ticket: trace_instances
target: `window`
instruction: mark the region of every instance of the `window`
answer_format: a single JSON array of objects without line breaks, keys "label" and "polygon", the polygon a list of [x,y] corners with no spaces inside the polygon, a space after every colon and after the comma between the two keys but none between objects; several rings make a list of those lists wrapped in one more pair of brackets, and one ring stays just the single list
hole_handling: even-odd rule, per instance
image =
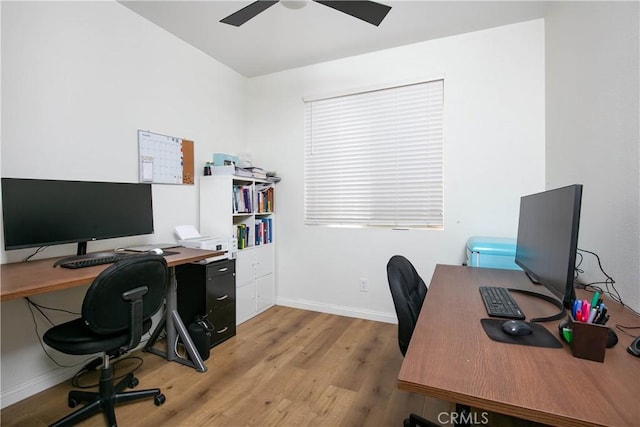
[{"label": "window", "polygon": [[404,228],[441,228],[443,224],[443,100],[444,80],[438,80],[343,96],[307,101],[305,107],[305,224],[312,225],[357,226],[374,226]]}]

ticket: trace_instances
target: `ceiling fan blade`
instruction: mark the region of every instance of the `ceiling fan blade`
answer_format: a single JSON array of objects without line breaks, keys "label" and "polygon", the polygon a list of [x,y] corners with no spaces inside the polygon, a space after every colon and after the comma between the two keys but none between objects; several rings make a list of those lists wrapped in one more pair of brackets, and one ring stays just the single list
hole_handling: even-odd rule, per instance
[{"label": "ceiling fan blade", "polygon": [[349,15],[367,22],[373,25],[378,26],[382,21],[390,10],[391,7],[372,1],[357,1],[335,0],[330,1],[313,0],[315,1]]},{"label": "ceiling fan blade", "polygon": [[224,23],[238,27],[273,5],[279,2],[277,0],[259,0],[254,2],[232,14],[219,21]]}]

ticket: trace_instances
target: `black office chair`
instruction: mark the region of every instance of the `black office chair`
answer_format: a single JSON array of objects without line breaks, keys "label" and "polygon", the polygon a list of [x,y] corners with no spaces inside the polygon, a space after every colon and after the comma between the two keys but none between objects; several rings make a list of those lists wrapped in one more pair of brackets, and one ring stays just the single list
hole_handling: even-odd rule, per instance
[{"label": "black office chair", "polygon": [[73,425],[102,411],[109,426],[116,426],[115,405],[140,399],[153,397],[156,405],[164,403],[165,397],[158,388],[146,390],[124,392],[125,387],[133,388],[139,383],[132,373],[127,374],[120,382],[114,384],[113,369],[110,365],[110,357],[117,357],[136,347],[140,343],[142,335],[149,331],[152,323],[151,316],[159,310],[163,301],[168,281],[168,269],[165,259],[158,255],[140,255],[118,261],[99,274],[88,289],[82,305],[82,318],[58,325],[48,330],[43,337],[46,344],[60,352],[76,355],[103,353],[103,362],[98,392],[91,392],[72,390],[68,396],[68,405],[73,408],[80,402],[86,402],[86,405],[56,422],[51,426],[66,426]]},{"label": "black office chair", "polygon": [[[427,287],[409,260],[404,257],[399,255],[395,255],[389,261],[387,265],[387,277],[395,308],[398,319],[398,341],[400,350],[403,356],[405,355],[427,292]],[[404,420],[404,427],[410,427],[424,426],[429,427],[438,427],[438,425],[425,419],[415,414],[410,414],[409,418]]]}]

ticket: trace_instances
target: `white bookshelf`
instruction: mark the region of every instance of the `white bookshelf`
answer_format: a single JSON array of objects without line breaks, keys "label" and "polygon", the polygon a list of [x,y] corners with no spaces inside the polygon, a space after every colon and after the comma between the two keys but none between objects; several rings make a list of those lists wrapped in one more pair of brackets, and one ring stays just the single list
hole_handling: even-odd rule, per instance
[{"label": "white bookshelf", "polygon": [[[238,249],[236,261],[236,323],[240,324],[275,304],[274,255],[275,230],[274,215],[275,185],[265,180],[231,175],[213,175],[200,177],[200,233],[204,235],[223,238],[234,237],[238,239]],[[243,203],[239,203],[239,197],[243,198]],[[261,192],[267,197],[259,197]],[[250,231],[246,239],[246,230]]]}]

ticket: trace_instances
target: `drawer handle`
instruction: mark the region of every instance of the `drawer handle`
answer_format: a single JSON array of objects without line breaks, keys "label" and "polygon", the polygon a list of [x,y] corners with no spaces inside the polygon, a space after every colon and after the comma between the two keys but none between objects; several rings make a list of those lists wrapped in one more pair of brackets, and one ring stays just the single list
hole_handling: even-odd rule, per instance
[{"label": "drawer handle", "polygon": [[219,334],[221,334],[227,331],[228,329],[228,327],[224,327],[226,328],[221,329],[223,330],[215,331]]},{"label": "drawer handle", "polygon": [[217,301],[222,301],[228,298],[228,295],[225,295],[217,298],[216,297]]},{"label": "drawer handle", "polygon": [[218,269],[218,272],[224,272],[228,270],[228,267],[226,267]]}]

